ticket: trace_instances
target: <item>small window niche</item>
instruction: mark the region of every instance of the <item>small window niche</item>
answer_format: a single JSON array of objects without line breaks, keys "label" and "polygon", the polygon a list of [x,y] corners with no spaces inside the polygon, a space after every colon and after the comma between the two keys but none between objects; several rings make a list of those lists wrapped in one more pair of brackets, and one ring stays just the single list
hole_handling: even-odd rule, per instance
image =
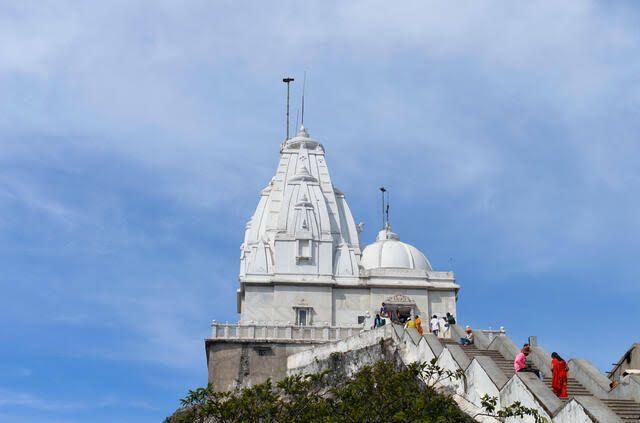
[{"label": "small window niche", "polygon": [[307,307],[295,307],[296,323],[297,326],[307,326],[311,325],[311,308]]},{"label": "small window niche", "polygon": [[312,253],[312,239],[297,239],[297,259],[307,261],[311,259]]},{"label": "small window niche", "polygon": [[274,352],[271,347],[262,346],[258,346],[254,348],[258,356],[271,356],[275,355]]}]

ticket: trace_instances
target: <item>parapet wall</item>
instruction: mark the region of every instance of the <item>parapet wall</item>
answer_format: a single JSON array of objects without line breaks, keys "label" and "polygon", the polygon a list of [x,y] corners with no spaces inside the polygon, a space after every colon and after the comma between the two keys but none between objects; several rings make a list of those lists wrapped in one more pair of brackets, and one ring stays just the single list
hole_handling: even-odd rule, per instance
[{"label": "parapet wall", "polygon": [[313,346],[308,349],[289,356],[287,360],[287,368],[289,374],[304,374],[316,372],[319,367],[317,363],[326,362],[333,355],[354,351],[362,350],[380,344],[381,340],[387,340],[391,339],[396,335],[392,325],[387,325],[371,330],[362,332],[357,335],[338,341]]}]

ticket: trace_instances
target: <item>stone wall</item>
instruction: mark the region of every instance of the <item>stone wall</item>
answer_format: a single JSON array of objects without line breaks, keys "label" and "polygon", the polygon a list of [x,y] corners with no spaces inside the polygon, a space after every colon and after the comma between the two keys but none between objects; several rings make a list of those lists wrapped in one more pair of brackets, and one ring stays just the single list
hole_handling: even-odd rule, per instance
[{"label": "stone wall", "polygon": [[640,343],[636,343],[629,349],[619,361],[618,363],[612,370],[610,377],[611,380],[620,381],[624,372],[629,369],[640,369]]},{"label": "stone wall", "polygon": [[251,340],[207,340],[205,345],[208,370],[208,382],[218,391],[232,390],[238,387],[244,387],[264,382],[268,379],[279,380],[286,376],[287,362],[287,356],[310,348],[316,344],[307,342],[270,342]]}]

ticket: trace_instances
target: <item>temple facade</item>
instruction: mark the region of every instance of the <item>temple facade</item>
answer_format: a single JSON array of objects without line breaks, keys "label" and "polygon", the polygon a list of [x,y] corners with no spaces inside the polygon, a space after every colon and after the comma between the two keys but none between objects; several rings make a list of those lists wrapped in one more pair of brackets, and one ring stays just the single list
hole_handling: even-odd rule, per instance
[{"label": "temple facade", "polygon": [[284,142],[281,147],[279,163],[274,176],[261,193],[256,211],[247,224],[240,255],[240,286],[237,292],[237,306],[241,324],[292,324],[300,326],[335,326],[370,325],[373,317],[383,306],[391,312],[398,308],[404,315],[443,315],[447,312],[456,314],[456,295],[459,288],[452,272],[434,271],[428,260],[420,250],[401,241],[388,224],[380,230],[374,242],[363,249],[360,242],[361,225],[356,225],[345,196],[332,182],[322,144],[312,138],[302,126],[297,136]]},{"label": "temple facade", "polygon": [[423,253],[415,247],[403,242],[387,222],[372,243],[363,248],[360,240],[363,224],[356,224],[344,194],[332,182],[326,160],[324,146],[301,127],[296,136],[285,141],[280,147],[280,158],[275,174],[261,192],[256,210],[247,223],[240,249],[239,287],[236,299],[239,318],[237,323],[220,323],[213,320],[211,335],[205,342],[210,382],[218,389],[225,390],[261,382],[268,378],[277,379],[285,374],[287,357],[317,345],[351,337],[372,327],[376,313],[385,314],[387,323],[420,315],[426,323],[433,314],[443,317],[447,312],[456,316],[456,299],[459,288],[451,271],[435,271]]},{"label": "temple facade", "polygon": [[[434,271],[423,252],[401,240],[386,222],[372,243],[363,248],[360,240],[362,225],[356,225],[344,195],[331,181],[322,145],[301,128],[296,137],[286,140],[280,148],[280,161],[275,175],[261,193],[256,211],[248,222],[240,250],[240,286],[237,292],[238,323],[211,322],[211,336],[205,340],[209,381],[216,390],[225,391],[253,385],[268,380],[278,381],[288,375],[303,375],[328,370],[348,376],[365,365],[384,359],[406,366],[414,362],[433,362],[442,369],[453,374],[465,373],[462,379],[444,378],[435,387],[451,396],[462,410],[479,421],[498,423],[502,421],[485,415],[482,408],[485,395],[495,397],[499,407],[517,403],[533,409],[547,421],[557,423],[606,423],[640,422],[640,374],[634,369],[636,345],[618,362],[608,378],[585,359],[569,359],[568,398],[559,399],[552,390],[552,357],[531,335],[527,341],[530,353],[526,361],[541,377],[529,372],[515,372],[513,363],[520,349],[506,334],[505,330],[485,330],[452,324],[437,333],[424,331],[400,324],[406,317],[420,315],[426,323],[428,316],[452,313],[461,322],[456,312],[456,298],[459,289],[452,272]],[[373,328],[373,317],[381,311],[390,323]],[[535,422],[533,416],[505,420]],[[469,343],[460,342],[464,336]]]},{"label": "temple facade", "polygon": [[[348,376],[365,365],[384,359],[404,366],[416,362],[431,362],[452,374],[464,373],[464,379],[445,378],[437,383],[436,388],[450,395],[462,410],[479,421],[497,423],[503,421],[485,415],[482,408],[485,395],[495,397],[499,407],[517,403],[533,409],[550,423],[611,423],[640,422],[640,374],[634,369],[636,345],[617,363],[608,378],[586,360],[575,358],[568,360],[567,398],[558,398],[552,390],[552,357],[531,335],[527,341],[530,353],[526,361],[540,376],[530,372],[516,372],[513,363],[521,348],[506,335],[504,328],[484,330],[452,324],[435,334],[400,324],[407,317],[420,315],[426,323],[428,316],[452,313],[461,322],[456,310],[456,298],[459,289],[452,272],[434,271],[429,261],[420,250],[406,243],[385,223],[372,243],[361,248],[361,225],[356,225],[344,195],[331,181],[325,157],[325,148],[302,127],[295,138],[285,140],[280,149],[280,159],[275,175],[261,193],[256,211],[248,222],[240,250],[239,288],[237,292],[238,323],[212,322],[210,337],[205,340],[209,381],[216,390],[225,391],[253,385],[268,380],[278,381],[288,375],[303,375],[327,370]],[[387,315],[388,324],[372,327],[376,313]],[[510,421],[535,422],[533,416],[506,419]],[[460,342],[464,336],[469,343]]]}]

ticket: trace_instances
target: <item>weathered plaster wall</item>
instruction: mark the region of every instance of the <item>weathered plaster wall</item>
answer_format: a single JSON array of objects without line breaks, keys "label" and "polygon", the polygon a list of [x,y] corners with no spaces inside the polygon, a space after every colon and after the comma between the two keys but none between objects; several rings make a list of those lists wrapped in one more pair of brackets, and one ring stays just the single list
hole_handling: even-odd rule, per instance
[{"label": "weathered plaster wall", "polygon": [[620,380],[619,384],[616,388],[611,391],[611,395],[613,398],[624,399],[632,399],[637,402],[640,402],[640,376],[636,375],[628,375]]},{"label": "weathered plaster wall", "polygon": [[505,357],[510,360],[514,360],[516,356],[521,350],[506,336],[496,336],[488,347],[487,349],[492,350],[498,351]]},{"label": "weathered plaster wall", "polygon": [[436,353],[432,348],[432,347],[427,341],[424,337],[420,341],[417,346],[417,360],[421,362],[426,362],[428,363],[435,358],[436,360],[438,355]]},{"label": "weathered plaster wall", "polygon": [[244,300],[241,305],[242,309],[241,314],[246,321],[266,321],[273,320],[273,286],[260,286],[250,285],[245,287]]},{"label": "weathered plaster wall", "polygon": [[399,352],[405,364],[409,364],[411,363],[420,361],[418,346],[420,343],[420,336],[416,329],[411,328],[404,331],[399,341]]},{"label": "weathered plaster wall", "polygon": [[364,331],[356,335],[343,340],[317,345],[311,348],[292,355],[287,360],[287,369],[290,374],[297,373],[312,373],[316,362],[326,360],[334,353],[343,353],[351,351],[356,351],[362,348],[379,344],[381,339],[397,339],[394,329],[392,325],[388,325],[372,330]]},{"label": "weathered plaster wall", "polygon": [[206,350],[208,370],[208,382],[213,384],[215,390],[224,391],[260,383],[268,379],[279,380],[286,376],[286,364],[288,356],[297,352],[311,348],[314,344],[304,343],[288,343],[225,341],[217,341],[207,340],[206,345]]},{"label": "weathered plaster wall", "polygon": [[445,291],[429,290],[429,301],[428,314],[431,316],[435,314],[439,317],[445,316],[448,311],[457,317],[455,293],[451,291]]},{"label": "weathered plaster wall", "polygon": [[554,419],[554,423],[599,423],[593,421],[585,412],[584,408],[575,400],[571,400],[566,406],[561,409]]},{"label": "weathered plaster wall", "polygon": [[312,324],[317,325],[323,324],[324,322],[331,323],[332,319],[331,308],[332,310],[332,288],[329,286],[306,286],[302,284],[295,285],[274,285],[273,308],[273,319],[286,322],[289,321],[295,322],[295,312],[293,307],[297,305],[308,305],[313,307],[312,320]]},{"label": "weathered plaster wall", "polygon": [[623,356],[619,362],[621,365],[614,367],[610,376],[612,380],[620,380],[625,370],[632,369],[640,369],[640,343],[636,343],[626,352],[624,358]]},{"label": "weathered plaster wall", "polygon": [[[473,330],[474,340],[474,344],[480,349],[487,349],[490,344],[492,340],[485,334],[480,330]],[[461,327],[460,325],[457,326]]]},{"label": "weathered plaster wall", "polygon": [[[369,289],[363,288],[353,288],[349,289],[339,288],[333,288],[333,308],[334,312],[333,325],[348,324],[358,324],[358,316],[368,316],[367,322],[369,327],[371,326],[371,316],[375,317],[376,306],[372,305],[370,300]],[[378,310],[381,305],[377,305]]]},{"label": "weathered plaster wall", "polygon": [[500,389],[506,384],[507,379],[504,374],[489,357],[483,357],[481,356],[474,359],[465,371],[466,383],[466,391],[465,395],[468,400],[478,407],[481,407],[481,398],[485,395],[492,397],[498,397],[498,406],[500,406],[500,400],[499,395]]},{"label": "weathered plaster wall", "polygon": [[[456,361],[448,348],[444,348],[438,359],[436,363],[440,368],[454,372],[461,368],[459,364]],[[452,394],[454,393],[463,394],[465,391],[465,384],[464,380],[458,380],[451,378],[449,379],[441,380],[440,384],[445,390]]]},{"label": "weathered plaster wall", "polygon": [[552,358],[550,354],[543,347],[537,346],[531,346],[531,352],[526,360],[532,363],[542,372],[545,377],[551,377],[552,375],[551,366]]},{"label": "weathered plaster wall", "polygon": [[589,361],[582,359],[572,359],[568,361],[569,375],[577,380],[588,390],[597,397],[603,399],[609,398],[609,386],[610,380],[605,376],[594,366]]},{"label": "weathered plaster wall", "polygon": [[621,419],[608,408],[598,399],[593,397],[577,396],[571,400],[555,415],[553,423],[623,423],[623,420]]},{"label": "weathered plaster wall", "polygon": [[[524,375],[516,374],[507,382],[500,392],[500,398],[501,406],[506,407],[518,401],[524,406],[538,410],[541,416],[545,417],[549,421],[551,421],[551,414],[556,411],[555,409],[549,413],[532,391],[530,391],[522,379],[522,378],[532,376],[529,374]],[[523,418],[508,418],[506,422],[516,422],[535,423],[535,419],[529,415]],[[560,405],[559,400],[555,399],[558,403],[556,408],[559,409]]]},{"label": "weathered plaster wall", "polygon": [[350,376],[366,365],[372,365],[381,360],[391,361],[399,365],[404,364],[397,351],[396,345],[390,338],[385,339],[381,339],[376,343],[354,350],[350,350],[342,352],[335,351],[327,356],[323,356],[317,359],[305,366],[297,368],[289,373],[297,374],[308,374],[317,373],[330,370],[342,375]]}]

